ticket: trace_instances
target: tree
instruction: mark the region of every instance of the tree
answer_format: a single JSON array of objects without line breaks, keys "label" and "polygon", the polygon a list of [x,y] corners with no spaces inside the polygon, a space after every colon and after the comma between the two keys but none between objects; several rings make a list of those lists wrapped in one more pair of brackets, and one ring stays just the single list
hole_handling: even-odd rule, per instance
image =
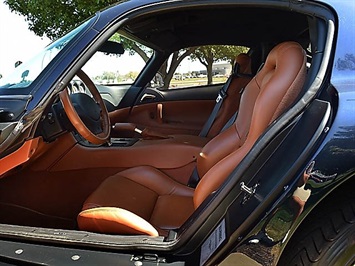
[{"label": "tree", "polygon": [[127,80],[135,80],[137,77],[139,73],[135,71],[132,71],[128,72],[128,73],[124,75],[124,79]]},{"label": "tree", "polygon": [[240,46],[222,45],[209,45],[207,46],[202,46],[195,49],[191,56],[191,60],[198,60],[206,67],[208,80],[207,83],[208,85],[212,84],[212,75],[213,77],[212,69],[213,63],[220,61],[229,61],[232,65],[237,55],[241,53],[247,52],[248,48]]},{"label": "tree", "polygon": [[164,84],[162,88],[167,89],[173,76],[175,72],[175,71],[184,58],[191,55],[196,49],[196,47],[190,47],[192,48],[182,49],[180,50],[175,52],[170,56],[170,60],[166,60],[162,66],[160,68],[159,72],[161,73],[163,80]]},{"label": "tree", "polygon": [[114,72],[112,72],[104,71],[102,75],[101,79],[106,81],[108,83],[115,81],[118,75]]}]

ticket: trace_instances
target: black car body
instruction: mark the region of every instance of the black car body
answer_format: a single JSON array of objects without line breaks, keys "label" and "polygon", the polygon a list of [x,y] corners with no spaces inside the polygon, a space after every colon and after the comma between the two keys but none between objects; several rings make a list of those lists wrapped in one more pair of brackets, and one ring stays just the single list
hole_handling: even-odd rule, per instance
[{"label": "black car body", "polygon": [[[355,261],[355,205],[353,192],[355,167],[355,17],[355,4],[350,1],[267,1],[263,0],[251,1],[228,0],[180,1],[133,0],[124,2],[100,12],[73,31],[45,49],[58,49],[58,53],[32,78],[27,63],[22,64],[13,77],[0,79],[0,206],[0,261],[9,264],[34,263],[54,264],[181,265],[287,265],[291,264],[340,265],[353,265]],[[199,117],[203,123],[210,111],[221,85],[194,87],[187,90],[161,90],[153,86],[151,81],[165,60],[174,52],[184,48],[205,45],[238,45],[250,47],[249,54],[255,57],[254,75],[274,45],[286,41],[297,41],[307,52],[308,73],[303,89],[296,102],[268,127],[242,161],[235,168],[220,188],[209,196],[181,227],[170,231],[167,236],[125,235],[101,234],[77,230],[75,219],[85,198],[105,177],[129,167],[121,163],[134,143],[128,138],[113,139],[109,145],[89,143],[79,135],[65,116],[58,96],[74,79],[76,73],[97,50],[112,51],[101,47],[115,31],[154,50],[152,55],[132,85],[98,86],[110,115],[111,124],[118,122],[134,122],[144,126],[156,127],[157,118],[150,108],[162,105],[168,113],[170,104],[175,104],[179,114],[171,115],[170,123],[163,124],[162,134],[194,133],[202,127],[200,122],[196,127],[187,117]],[[152,114],[150,118],[140,119],[134,110]],[[136,155],[131,166],[144,164]],[[204,102],[210,107],[206,110],[198,104]],[[190,121],[176,126],[173,121]],[[176,156],[174,148],[167,157]],[[118,150],[118,156],[112,156],[114,148]],[[74,147],[82,152],[73,155]],[[82,116],[89,111],[84,106]]]}]

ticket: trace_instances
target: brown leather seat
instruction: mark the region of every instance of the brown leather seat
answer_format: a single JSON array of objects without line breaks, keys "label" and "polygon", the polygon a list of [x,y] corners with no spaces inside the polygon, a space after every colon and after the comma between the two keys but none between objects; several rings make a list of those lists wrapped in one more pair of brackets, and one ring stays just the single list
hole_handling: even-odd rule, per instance
[{"label": "brown leather seat", "polygon": [[121,234],[146,234],[154,236],[166,234],[167,230],[180,227],[200,204],[214,191],[218,189],[232,171],[236,167],[249,151],[256,141],[269,125],[284,112],[297,97],[304,83],[306,72],[306,59],[304,51],[298,43],[292,42],[286,42],[276,46],[269,54],[263,67],[246,87],[241,100],[238,117],[232,126],[211,140],[203,149],[197,161],[197,168],[201,179],[195,189],[180,184],[162,172],[152,167],[146,166],[135,167],[116,174],[106,179],[89,197],[83,205],[83,210],[78,216],[78,225],[81,230],[106,233]]}]

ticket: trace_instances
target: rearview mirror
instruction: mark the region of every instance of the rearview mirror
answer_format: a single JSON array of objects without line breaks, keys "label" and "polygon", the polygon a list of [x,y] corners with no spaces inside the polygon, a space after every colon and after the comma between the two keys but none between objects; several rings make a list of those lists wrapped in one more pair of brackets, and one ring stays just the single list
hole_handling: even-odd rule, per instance
[{"label": "rearview mirror", "polygon": [[99,51],[108,54],[120,54],[120,55],[124,53],[124,49],[122,44],[117,42],[110,41],[106,41],[99,49]]}]

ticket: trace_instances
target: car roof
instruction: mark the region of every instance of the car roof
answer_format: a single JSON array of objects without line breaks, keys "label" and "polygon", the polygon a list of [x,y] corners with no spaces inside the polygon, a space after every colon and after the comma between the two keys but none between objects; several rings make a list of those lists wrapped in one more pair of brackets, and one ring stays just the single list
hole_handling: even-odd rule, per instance
[{"label": "car roof", "polygon": [[261,42],[272,43],[277,43],[288,40],[296,40],[308,35],[308,28],[307,17],[289,9],[244,6],[227,4],[221,5],[191,6],[187,5],[183,8],[172,10],[161,11],[156,14],[143,15],[130,21],[130,23],[123,28],[126,35],[130,35],[141,42],[146,44],[150,44],[153,48],[163,50],[177,50],[181,48],[204,45],[219,44],[237,44],[251,47],[260,44]]}]

